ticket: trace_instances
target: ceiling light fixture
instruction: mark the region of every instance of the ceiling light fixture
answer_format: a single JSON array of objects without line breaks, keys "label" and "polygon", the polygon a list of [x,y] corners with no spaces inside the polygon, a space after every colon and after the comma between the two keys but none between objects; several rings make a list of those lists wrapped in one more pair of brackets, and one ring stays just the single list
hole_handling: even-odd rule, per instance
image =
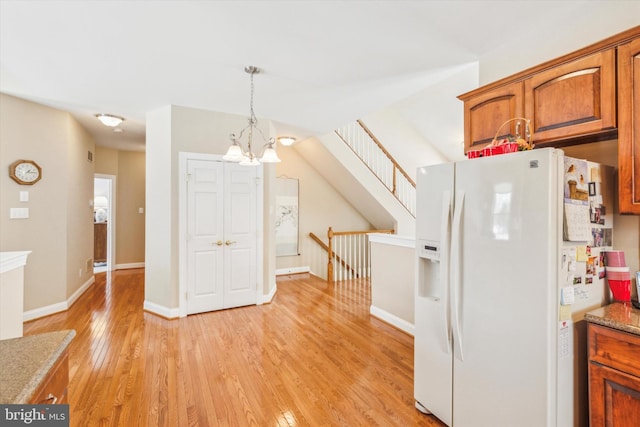
[{"label": "ceiling light fixture", "polygon": [[282,136],[278,138],[278,141],[284,146],[290,146],[294,144],[296,140],[296,138],[289,136]]},{"label": "ceiling light fixture", "polygon": [[[254,66],[248,66],[243,70],[250,75],[251,80],[250,103],[250,115],[248,121],[248,125],[242,129],[238,136],[232,133],[230,137],[232,144],[229,148],[223,159],[229,161],[238,162],[242,165],[259,165],[258,159],[253,152],[252,146],[253,132],[257,130],[265,143],[263,147],[264,150],[260,161],[264,163],[273,163],[280,162],[274,147],[275,141],[273,137],[267,139],[263,133],[257,126],[257,119],[253,109],[254,87],[253,79],[254,75],[259,73],[260,69]],[[242,146],[240,141],[246,130],[247,132],[247,150],[245,151]]]},{"label": "ceiling light fixture", "polygon": [[124,118],[110,114],[106,114],[103,113],[99,114],[95,114],[95,117],[102,122],[105,126],[114,127],[118,126],[121,123],[125,120]]}]

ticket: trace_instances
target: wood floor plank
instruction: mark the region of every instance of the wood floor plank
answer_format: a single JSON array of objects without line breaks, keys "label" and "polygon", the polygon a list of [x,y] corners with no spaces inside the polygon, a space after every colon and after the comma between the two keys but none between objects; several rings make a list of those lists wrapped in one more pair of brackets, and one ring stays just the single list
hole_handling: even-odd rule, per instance
[{"label": "wood floor plank", "polygon": [[353,280],[331,284],[307,274],[278,277],[278,290],[272,303],[194,315],[183,319],[167,320],[143,311],[144,293],[144,269],[97,274],[95,284],[81,296],[68,311],[25,323],[25,335],[64,329],[75,329],[77,334],[69,349],[70,376],[69,395],[71,426],[335,426],[444,426],[437,419],[419,413],[413,406],[413,338],[369,315],[370,291],[368,280]]}]

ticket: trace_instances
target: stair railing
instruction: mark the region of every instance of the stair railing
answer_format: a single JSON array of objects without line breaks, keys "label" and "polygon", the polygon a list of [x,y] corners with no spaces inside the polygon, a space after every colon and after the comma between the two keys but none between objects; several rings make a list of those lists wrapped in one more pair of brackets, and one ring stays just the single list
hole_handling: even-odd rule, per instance
[{"label": "stair railing", "polygon": [[344,126],[334,131],[338,137],[350,148],[407,210],[411,215],[415,217],[416,184],[400,166],[397,162],[360,119],[355,122]]},{"label": "stair railing", "polygon": [[370,255],[368,233],[384,233],[393,234],[394,230],[345,231],[339,232],[333,231],[332,227],[329,227],[327,232],[328,244],[325,245],[319,238],[310,232],[310,237],[321,245],[327,252],[327,280],[330,282],[346,280],[358,278],[368,278],[370,275]]}]

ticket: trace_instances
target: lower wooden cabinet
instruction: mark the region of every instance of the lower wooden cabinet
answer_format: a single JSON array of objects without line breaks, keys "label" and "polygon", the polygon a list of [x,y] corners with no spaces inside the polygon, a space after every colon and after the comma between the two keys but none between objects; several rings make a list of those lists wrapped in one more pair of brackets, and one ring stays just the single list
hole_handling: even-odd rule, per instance
[{"label": "lower wooden cabinet", "polygon": [[107,262],[107,223],[94,223],[94,262]]},{"label": "lower wooden cabinet", "polygon": [[604,326],[589,324],[589,373],[590,427],[638,427],[640,420],[640,336],[615,330]]},{"label": "lower wooden cabinet", "polygon": [[67,404],[67,389],[69,380],[68,353],[66,350],[60,357],[43,380],[34,393],[30,400],[30,404]]}]

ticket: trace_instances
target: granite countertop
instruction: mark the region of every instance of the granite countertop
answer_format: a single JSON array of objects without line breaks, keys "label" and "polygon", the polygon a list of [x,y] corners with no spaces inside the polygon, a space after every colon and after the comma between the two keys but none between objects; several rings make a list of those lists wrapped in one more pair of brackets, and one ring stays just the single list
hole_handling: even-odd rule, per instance
[{"label": "granite countertop", "polygon": [[585,314],[585,320],[589,322],[605,326],[618,330],[631,333],[636,335],[640,335],[640,310],[635,308],[629,303],[615,302],[611,304],[592,311]]},{"label": "granite countertop", "polygon": [[59,331],[10,339],[0,340],[0,404],[26,404],[61,355],[65,351],[76,334],[74,330]]}]

